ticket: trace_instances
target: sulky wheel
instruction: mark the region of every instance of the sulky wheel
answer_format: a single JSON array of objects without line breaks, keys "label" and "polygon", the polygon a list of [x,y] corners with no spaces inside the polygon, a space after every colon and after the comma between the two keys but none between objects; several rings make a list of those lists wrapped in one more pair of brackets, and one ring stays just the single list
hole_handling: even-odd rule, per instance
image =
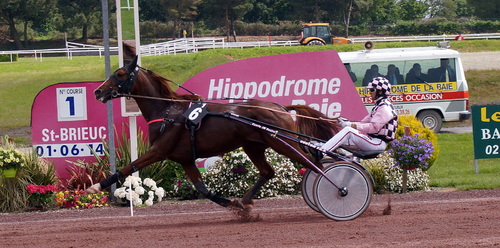
[{"label": "sulky wheel", "polygon": [[[373,187],[371,178],[367,171],[360,166],[353,163],[342,161],[332,163],[325,167],[323,171],[326,176],[318,175],[313,186],[313,195],[315,204],[321,213],[334,220],[343,221],[355,219],[365,211],[369,205],[373,194]],[[327,179],[329,179],[337,186],[335,186]]]},{"label": "sulky wheel", "polygon": [[[315,211],[320,212],[318,208],[315,203],[313,195],[313,186],[315,181],[317,177],[317,173],[310,169],[307,169],[303,176],[301,183],[301,193],[304,200],[309,207]],[[325,166],[335,162],[337,160],[326,158],[325,158],[321,160],[321,163]]]},{"label": "sulky wheel", "polygon": [[319,212],[319,210],[316,205],[314,201],[313,194],[313,187],[315,180],[317,176],[317,173],[309,169],[307,169],[303,176],[301,184],[301,192],[304,200],[309,207],[315,211]]}]

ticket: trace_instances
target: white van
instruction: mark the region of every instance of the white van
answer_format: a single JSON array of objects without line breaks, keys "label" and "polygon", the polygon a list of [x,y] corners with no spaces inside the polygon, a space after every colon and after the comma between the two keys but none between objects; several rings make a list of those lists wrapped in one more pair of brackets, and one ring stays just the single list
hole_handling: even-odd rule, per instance
[{"label": "white van", "polygon": [[411,48],[392,48],[368,50],[353,52],[340,52],[339,56],[348,70],[362,100],[369,111],[373,107],[373,102],[364,86],[375,76],[384,76],[391,82],[392,88],[391,98],[398,115],[415,115],[424,125],[437,132],[441,129],[443,121],[462,121],[470,118],[468,92],[468,88],[459,52],[447,48],[431,47],[415,47]]}]

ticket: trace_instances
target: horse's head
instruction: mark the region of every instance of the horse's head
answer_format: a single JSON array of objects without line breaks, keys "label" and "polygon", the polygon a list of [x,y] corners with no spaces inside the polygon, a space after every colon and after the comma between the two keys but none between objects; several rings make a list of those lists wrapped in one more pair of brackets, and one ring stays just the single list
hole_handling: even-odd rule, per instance
[{"label": "horse's head", "polygon": [[130,94],[133,87],[135,81],[139,73],[140,68],[137,64],[138,57],[136,56],[129,64],[115,71],[102,85],[97,88],[94,92],[96,99],[104,103],[114,98],[116,98]]}]

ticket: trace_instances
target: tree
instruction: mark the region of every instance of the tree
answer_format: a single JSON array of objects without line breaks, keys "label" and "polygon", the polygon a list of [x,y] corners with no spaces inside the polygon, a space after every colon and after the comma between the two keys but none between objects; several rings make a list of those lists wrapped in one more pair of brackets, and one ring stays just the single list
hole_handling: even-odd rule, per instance
[{"label": "tree", "polygon": [[473,8],[467,2],[467,0],[455,0],[457,7],[456,13],[457,17],[472,17],[473,15]]},{"label": "tree", "polygon": [[395,22],[398,18],[397,8],[395,0],[374,0],[371,4],[363,13],[362,18],[367,21],[371,23],[380,25]]},{"label": "tree", "polygon": [[335,2],[331,5],[329,9],[332,16],[336,17],[336,21],[337,20],[344,24],[345,30],[345,37],[348,38],[349,36],[349,29],[352,18],[358,18],[362,16],[361,12],[365,11],[373,4],[372,0],[340,0]]},{"label": "tree", "polygon": [[469,6],[473,6],[473,12],[476,17],[483,19],[494,19],[498,20],[500,17],[500,1],[496,0],[467,0]]},{"label": "tree", "polygon": [[457,12],[457,5],[454,0],[428,0],[429,6],[430,6],[428,14],[429,17],[433,18],[438,17],[442,17],[446,19],[453,19],[457,17],[456,10]]},{"label": "tree", "polygon": [[397,3],[398,8],[399,16],[401,20],[411,21],[412,20],[424,18],[428,9],[429,9],[429,5],[425,2],[417,0],[402,0]]},{"label": "tree", "polygon": [[212,21],[215,23],[223,22],[224,24],[228,42],[232,35],[235,42],[236,40],[236,33],[234,28],[234,24],[237,20],[241,20],[247,12],[248,12],[253,8],[254,0],[204,0],[202,6],[202,8],[205,13],[204,18]]},{"label": "tree", "polygon": [[26,0],[25,3],[25,8],[24,13],[21,18],[24,24],[24,42],[25,42],[24,46],[27,47],[28,45],[28,26],[30,22],[36,27],[40,27],[48,23],[51,19],[56,8],[56,0]]},{"label": "tree", "polygon": [[16,28],[16,19],[19,19],[23,14],[24,9],[25,11],[24,5],[24,1],[20,0],[2,0],[0,3],[0,18],[4,20],[8,24],[11,38],[14,40],[14,43],[17,49],[20,50],[24,48],[21,42],[18,32]]},{"label": "tree", "polygon": [[325,0],[290,0],[290,3],[293,8],[295,18],[301,20],[308,22],[310,21],[315,22],[329,22],[334,19],[333,17],[328,15],[328,11],[333,3],[334,4],[336,3],[331,1]]},{"label": "tree", "polygon": [[89,28],[96,20],[100,20],[101,16],[101,0],[58,0],[58,6],[59,10],[63,16],[67,18],[68,22],[68,25],[78,26],[82,28],[82,38],[83,42],[87,42],[88,38],[88,34]]},{"label": "tree", "polygon": [[180,26],[182,22],[187,21],[194,21],[198,15],[198,7],[202,1],[200,0],[160,0],[159,4],[165,11],[165,15],[166,15],[165,19],[173,21],[174,25],[174,29],[175,34],[172,35],[175,37],[180,37]]},{"label": "tree", "polygon": [[139,0],[140,12],[139,10],[140,20],[143,21],[167,21],[167,16],[160,2],[162,0]]}]

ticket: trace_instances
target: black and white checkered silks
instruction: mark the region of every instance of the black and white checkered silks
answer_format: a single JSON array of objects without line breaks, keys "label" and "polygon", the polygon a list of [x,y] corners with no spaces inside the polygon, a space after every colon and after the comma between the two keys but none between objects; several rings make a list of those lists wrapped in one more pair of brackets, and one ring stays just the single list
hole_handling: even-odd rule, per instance
[{"label": "black and white checkered silks", "polygon": [[391,85],[388,80],[384,77],[377,77],[373,79],[372,80],[372,81],[367,84],[366,88],[371,89],[373,89],[381,91],[382,94],[386,96],[390,94],[391,90]]}]

